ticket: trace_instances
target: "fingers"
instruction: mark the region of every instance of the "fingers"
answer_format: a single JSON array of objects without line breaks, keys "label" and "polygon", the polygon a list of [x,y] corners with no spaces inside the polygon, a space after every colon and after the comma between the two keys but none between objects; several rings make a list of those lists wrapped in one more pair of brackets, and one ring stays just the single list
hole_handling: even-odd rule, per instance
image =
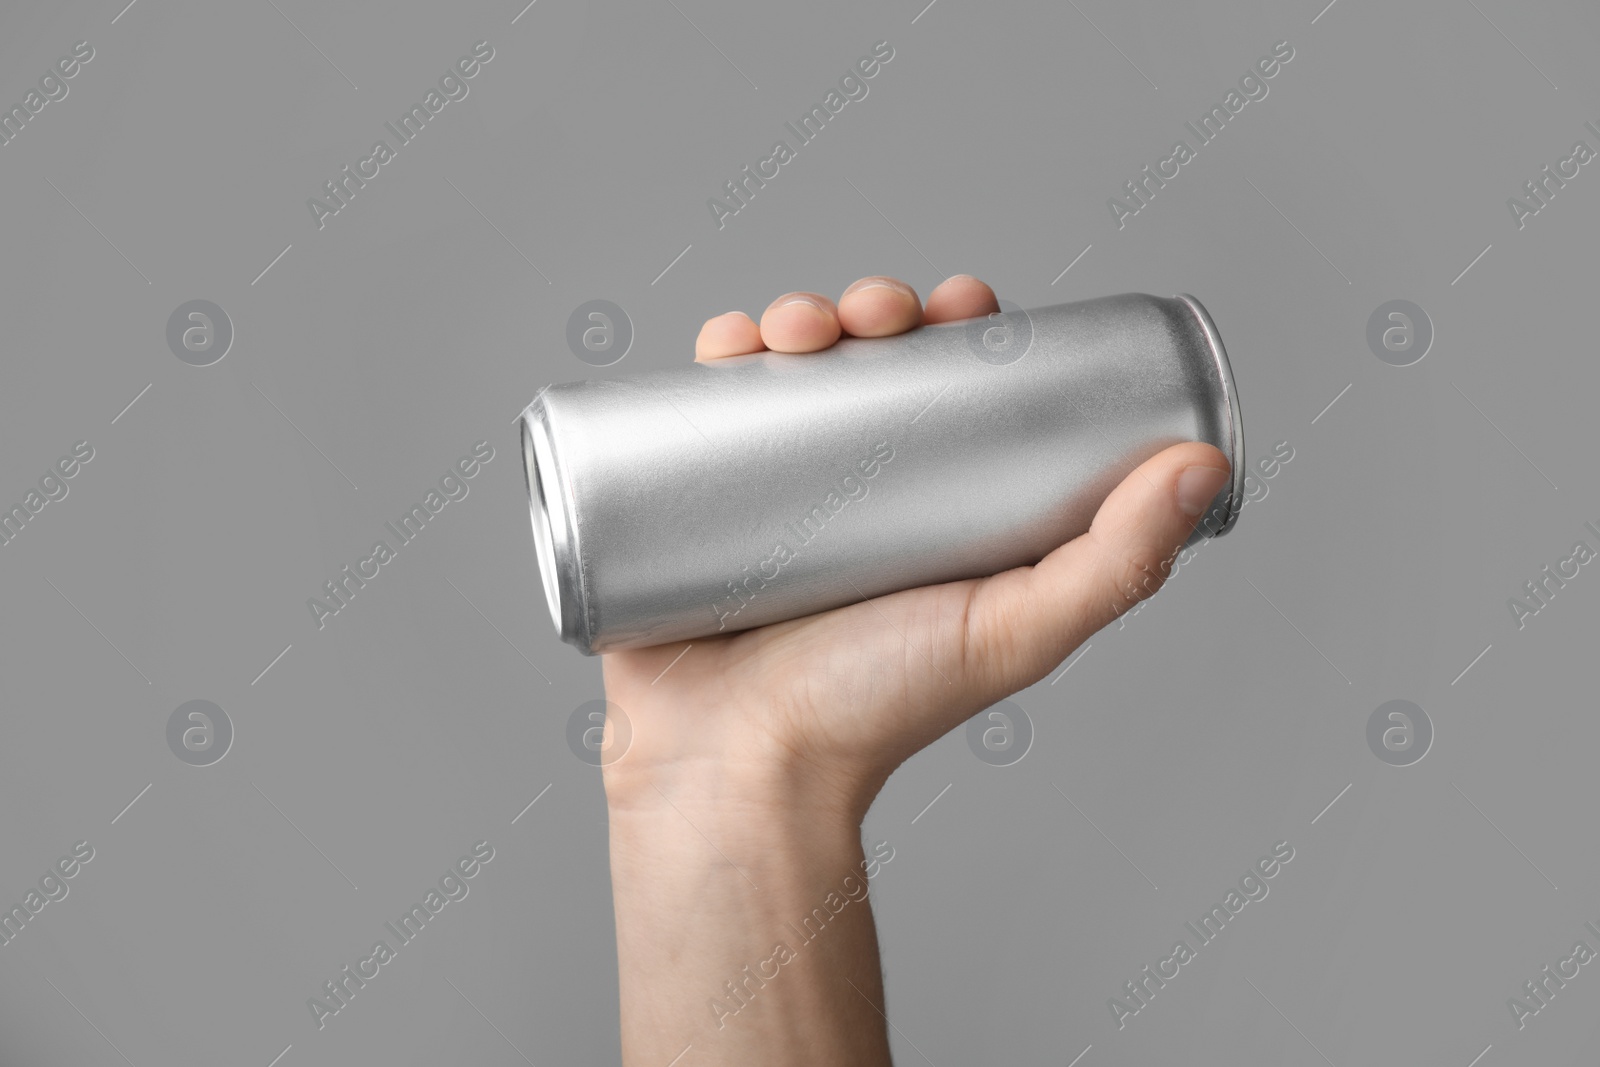
[{"label": "fingers", "polygon": [[704,361],[762,351],[764,346],[759,328],[744,312],[736,311],[727,313],[710,319],[703,325],[696,342],[695,361]]},{"label": "fingers", "polygon": [[921,324],[923,320],[921,303],[915,291],[904,282],[883,276],[869,276],[856,281],[843,292],[838,304],[838,315],[843,331],[853,336],[868,338],[891,336],[903,333]]},{"label": "fingers", "polygon": [[929,324],[946,322],[989,314],[999,310],[999,304],[992,289],[984,283],[968,275],[958,275],[945,280],[931,292],[926,303],[924,318]]},{"label": "fingers", "polygon": [[829,298],[814,293],[794,292],[778,297],[761,316],[760,333],[765,345],[773,351],[789,353],[809,353],[828,348],[840,338],[841,330],[837,308]]},{"label": "fingers", "polygon": [[1006,685],[1008,693],[1037,681],[1098,630],[1161,588],[1194,525],[1230,479],[1229,464],[1220,451],[1208,445],[1192,443],[1171,447],[1142,464],[1120,484],[1102,504],[1089,531],[1051,553],[1036,566],[1006,572],[983,583],[973,594],[968,621],[969,665],[988,680]]},{"label": "fingers", "polygon": [[762,314],[759,326],[742,312],[731,312],[706,321],[696,341],[696,360],[705,362],[767,350],[788,353],[811,353],[831,347],[844,334],[860,337],[884,337],[903,333],[919,325],[968,318],[1000,310],[992,288],[965,274],[949,278],[931,292],[924,310],[914,289],[902,281],[884,276],[867,276],[847,287],[837,305],[821,294],[795,291],[778,298]]},{"label": "fingers", "polygon": [[709,320],[704,324],[696,343],[696,360],[708,362],[722,358],[767,350],[788,353],[811,353],[830,347],[840,338],[842,330],[838,308],[827,298],[816,293],[790,292],[773,301],[762,315],[759,326],[742,312],[731,312]]}]

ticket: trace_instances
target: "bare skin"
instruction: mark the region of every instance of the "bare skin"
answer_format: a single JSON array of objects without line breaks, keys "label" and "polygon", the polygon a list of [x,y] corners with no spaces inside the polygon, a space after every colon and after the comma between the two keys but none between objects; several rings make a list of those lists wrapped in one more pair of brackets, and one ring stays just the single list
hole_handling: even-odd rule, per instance
[{"label": "bare skin", "polygon": [[[677,1065],[886,1065],[890,1063],[875,929],[866,900],[845,905],[815,940],[801,946],[792,929],[851,878],[863,882],[861,823],[878,790],[900,763],[975,714],[1046,676],[1090,636],[1153,592],[1202,512],[1230,477],[1227,459],[1210,445],[1186,444],[1166,449],[1131,474],[1102,505],[1090,531],[1061,546],[1039,563],[985,578],[922,588],[738,634],[604,655],[606,698],[625,710],[633,732],[627,754],[605,768],[620,971],[623,1059],[631,1067],[665,1067],[690,1048]],[[883,277],[862,278],[835,301],[816,293],[788,293],[774,301],[756,322],[738,311],[707,320],[697,340],[697,362],[763,351],[821,352],[845,335],[874,338],[999,310],[992,289],[972,277],[956,276],[935,287],[924,304],[906,283]],[[780,942],[793,958],[778,963]]]}]

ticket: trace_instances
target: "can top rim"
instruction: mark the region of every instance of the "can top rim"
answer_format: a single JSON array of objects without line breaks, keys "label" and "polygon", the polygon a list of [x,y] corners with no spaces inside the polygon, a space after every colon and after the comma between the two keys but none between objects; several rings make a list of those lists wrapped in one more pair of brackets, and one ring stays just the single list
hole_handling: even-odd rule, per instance
[{"label": "can top rim", "polygon": [[557,455],[549,420],[550,416],[542,391],[519,418],[525,474],[537,563],[550,616],[559,637],[588,654],[593,654],[587,590],[582,579],[575,508],[576,504]]}]

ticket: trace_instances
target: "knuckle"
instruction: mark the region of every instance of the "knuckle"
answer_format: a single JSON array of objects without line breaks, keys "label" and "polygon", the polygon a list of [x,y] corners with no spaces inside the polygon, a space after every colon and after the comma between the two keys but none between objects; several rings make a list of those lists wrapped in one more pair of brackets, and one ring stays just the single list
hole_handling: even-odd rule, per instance
[{"label": "knuckle", "polygon": [[1171,575],[1176,553],[1162,554],[1160,550],[1153,547],[1120,550],[1114,553],[1108,572],[1113,585],[1113,607],[1119,615],[1154,595]]}]

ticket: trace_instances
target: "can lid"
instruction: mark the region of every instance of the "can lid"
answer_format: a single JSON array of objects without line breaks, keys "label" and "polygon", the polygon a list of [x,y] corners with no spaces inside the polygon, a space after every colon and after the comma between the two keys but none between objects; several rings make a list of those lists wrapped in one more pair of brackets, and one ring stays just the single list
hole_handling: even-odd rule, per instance
[{"label": "can lid", "polygon": [[1208,312],[1196,298],[1188,294],[1178,294],[1177,299],[1182,300],[1196,316],[1214,360],[1227,412],[1227,454],[1232,474],[1222,522],[1210,536],[1220,536],[1232,529],[1242,508],[1246,470],[1242,414],[1237,390],[1227,355],[1219,333]]}]

